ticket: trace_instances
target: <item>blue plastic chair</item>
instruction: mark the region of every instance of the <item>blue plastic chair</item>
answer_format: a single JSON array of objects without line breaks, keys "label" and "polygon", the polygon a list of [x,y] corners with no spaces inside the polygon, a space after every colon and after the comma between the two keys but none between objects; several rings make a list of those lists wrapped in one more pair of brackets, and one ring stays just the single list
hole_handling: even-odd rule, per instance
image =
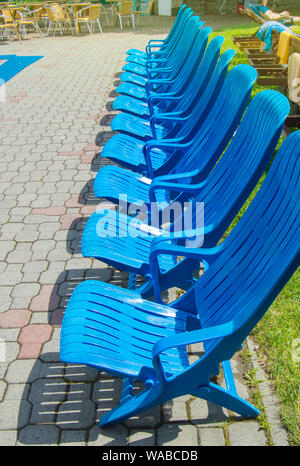
[{"label": "blue plastic chair", "polygon": [[[274,91],[263,91],[253,98],[230,144],[216,165],[208,167],[206,180],[196,184],[190,183],[191,171],[171,177],[157,178],[149,187],[147,204],[151,225],[157,229],[148,229],[148,218],[142,221],[114,210],[100,209],[90,216],[84,229],[82,240],[82,255],[86,257],[94,257],[116,268],[149,277],[150,269],[149,259],[152,242],[158,241],[157,237],[174,232],[178,236],[188,212],[182,210],[185,205],[190,212],[190,217],[195,222],[195,215],[201,212],[194,209],[197,202],[204,204],[204,230],[203,235],[198,235],[201,242],[204,235],[204,247],[215,246],[220,239],[251,192],[271,158],[280,136],[286,118],[290,109],[288,101],[283,95]],[[192,273],[195,269],[199,270],[199,263],[184,261],[177,263],[176,258],[169,256],[161,256],[159,281],[162,289],[169,288],[170,282],[186,290],[193,282]],[[162,228],[150,202],[162,202],[161,196],[156,197],[156,191],[162,191],[174,194],[171,200],[167,195],[163,200],[162,214],[176,201],[183,205],[179,215],[170,227]],[[145,284],[142,293],[149,293],[149,284]],[[208,146],[214,141],[215,134],[212,134]],[[198,153],[199,163],[201,163],[201,157]],[[130,234],[134,230],[139,233]],[[218,157],[214,157],[215,164]]]},{"label": "blue plastic chair", "polygon": [[[129,96],[120,95],[113,101],[113,109],[121,111],[149,121],[151,116],[158,113],[176,113],[174,117],[186,116],[191,110],[200,97],[207,86],[212,75],[219,57],[221,45],[224,41],[224,37],[218,36],[211,40],[208,45],[200,65],[193,75],[192,79],[183,91],[178,95],[173,95],[170,93],[160,94],[158,98],[150,98],[149,103],[141,101]],[[235,52],[230,48],[226,56],[234,56]]]},{"label": "blue plastic chair", "polygon": [[[155,130],[156,123],[162,118],[172,124],[172,130],[168,131],[168,139],[148,141],[146,146],[143,141],[125,134],[114,135],[105,145],[101,153],[101,157],[108,157],[124,167],[143,174],[151,179],[156,176],[169,174],[180,160],[193,159],[201,140],[205,141],[213,131],[218,141],[220,134],[226,143],[225,134],[229,134],[228,142],[239,122],[249,100],[252,88],[257,76],[256,70],[248,65],[238,65],[229,72],[224,84],[219,79],[219,72],[225,71],[222,63],[201,97],[197,101],[191,113],[183,118],[177,118],[172,114],[154,115],[151,120],[151,129]],[[211,153],[208,146],[206,150]],[[205,158],[207,153],[203,152]]]},{"label": "blue plastic chair", "polygon": [[[158,72],[164,73],[165,72],[169,72],[177,61],[176,55],[179,49],[184,55],[183,39],[187,41],[188,37],[186,35],[187,27],[199,21],[199,17],[192,18],[193,12],[189,9],[187,9],[175,39],[168,48],[163,50],[148,58],[146,62],[140,63],[126,63],[121,70],[131,73],[133,75],[138,75],[147,78],[152,74],[156,74]],[[128,55],[129,60],[133,55]]]},{"label": "blue plastic chair", "polygon": [[[117,424],[132,416],[180,396],[187,394],[207,400],[246,417],[259,416],[259,410],[238,395],[235,385],[230,360],[246,338],[259,321],[298,267],[300,256],[300,131],[290,135],[283,143],[259,191],[242,218],[224,241],[217,247],[210,249],[189,249],[166,240],[154,245],[150,259],[152,274],[154,278],[157,267],[157,258],[160,254],[188,257],[206,263],[206,271],[192,287],[178,299],[169,305],[144,300],[135,292],[97,281],[85,281],[76,287],[68,304],[62,325],[60,345],[60,357],[63,362],[88,365],[109,374],[123,378],[123,387],[120,404],[101,418],[100,427]],[[201,342],[204,346],[204,355],[192,364],[188,361],[187,346]],[[219,371],[222,364],[226,384],[224,388],[210,381]],[[144,389],[134,396],[133,391],[134,379],[144,383]],[[241,148],[247,153],[247,146],[242,144]]]},{"label": "blue plastic chair", "polygon": [[[204,133],[211,131],[212,137],[205,139],[201,138],[201,113],[204,119],[213,106],[217,115],[226,104],[231,105],[231,95],[228,91],[223,93],[229,99],[221,105],[216,100],[224,83],[228,66],[233,55],[233,50],[224,52],[217,65],[213,77],[204,92],[198,97],[199,111],[198,115],[199,121],[199,129],[190,143],[175,143],[171,140],[161,141],[152,141],[141,147],[142,163],[146,164],[143,155],[143,149],[151,161],[151,154],[156,147],[167,154],[173,154],[174,164],[172,163],[172,157],[167,158],[166,166],[162,165],[158,171],[161,175],[167,173],[165,179],[171,181],[175,174],[177,179],[183,171],[195,169],[193,180],[195,182],[201,181],[205,177],[215,160],[219,157],[229,141],[247,104],[247,93],[241,98],[242,104],[241,109],[237,106],[231,106],[232,112],[230,119],[226,118],[227,126],[223,125],[218,132],[218,119],[209,119],[206,126],[203,119]],[[154,169],[153,179],[144,177],[137,173],[112,164],[102,167],[97,174],[94,183],[94,193],[96,197],[106,198],[114,202],[118,202],[120,193],[126,193],[128,203],[149,203],[149,189],[152,181],[158,176]],[[240,79],[240,67],[231,74]],[[251,78],[246,85],[249,93],[251,91],[252,83]],[[196,157],[203,152],[204,157]],[[176,156],[178,157],[178,162],[174,161]],[[191,160],[195,160],[192,168]],[[184,163],[188,163],[187,168]],[[255,71],[253,77],[255,80]],[[241,88],[243,94],[243,87]]]},{"label": "blue plastic chair", "polygon": [[[188,17],[192,16],[193,13],[191,8],[187,8],[184,3],[180,8],[177,15],[174,23],[168,35],[165,39],[161,40],[154,39],[149,41],[146,47],[146,51],[142,51],[138,49],[129,49],[126,53],[129,55],[137,55],[146,58],[164,53],[168,53],[180,35],[182,26],[187,18]],[[158,49],[153,51],[152,49]]]},{"label": "blue plastic chair", "polygon": [[[158,113],[163,114],[168,114],[173,113],[173,117],[184,117],[190,113],[208,84],[211,78],[220,54],[220,50],[224,39],[221,35],[211,40],[204,52],[206,46],[207,40],[202,41],[202,47],[197,47],[198,53],[198,58],[194,66],[190,65],[190,78],[182,79],[181,89],[177,85],[177,91],[158,94],[153,94],[148,101],[142,101],[129,96],[119,95],[113,103],[113,109],[122,111],[125,114],[119,114],[113,119],[112,126],[120,126],[120,120],[125,119],[126,124],[127,114],[133,115],[138,120],[142,119],[147,121],[149,126],[151,116]],[[232,56],[235,54],[232,49]]]},{"label": "blue plastic chair", "polygon": [[203,28],[204,22],[198,22],[197,17],[192,17],[190,21],[191,25],[187,29],[186,33],[182,39],[182,50],[178,49],[176,56],[176,62],[171,72],[161,76],[156,75],[154,78],[150,77],[145,84],[139,85],[128,82],[124,82],[116,88],[116,93],[118,94],[131,96],[139,100],[147,102],[150,95],[159,93],[172,92],[176,94],[180,93],[190,82],[202,58],[208,41],[208,37],[212,30],[210,27]]}]

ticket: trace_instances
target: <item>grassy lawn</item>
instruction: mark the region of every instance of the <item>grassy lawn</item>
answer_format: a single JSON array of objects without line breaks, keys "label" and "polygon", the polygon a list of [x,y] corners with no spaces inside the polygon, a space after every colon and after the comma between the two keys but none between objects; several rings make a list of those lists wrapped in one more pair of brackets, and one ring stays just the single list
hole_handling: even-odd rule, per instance
[{"label": "grassy lawn", "polygon": [[[300,337],[300,275],[299,269],[282,291],[264,317],[251,334],[259,346],[258,354],[275,391],[280,401],[281,419],[288,432],[290,445],[300,445],[300,439],[299,427],[300,421],[300,378],[299,363],[292,360],[292,347],[294,340]],[[253,34],[258,28],[252,25],[248,27],[244,25],[240,28],[215,30],[211,36],[222,35],[226,38],[222,49],[233,48],[236,52],[231,67],[241,63],[247,63],[247,56],[236,47],[231,40],[231,36],[236,35]],[[226,234],[231,230],[245,211],[266,175],[267,169],[252,194],[239,213],[228,230]],[[253,91],[253,96],[265,88],[255,84]],[[298,27],[295,32],[300,33],[300,27]]]}]

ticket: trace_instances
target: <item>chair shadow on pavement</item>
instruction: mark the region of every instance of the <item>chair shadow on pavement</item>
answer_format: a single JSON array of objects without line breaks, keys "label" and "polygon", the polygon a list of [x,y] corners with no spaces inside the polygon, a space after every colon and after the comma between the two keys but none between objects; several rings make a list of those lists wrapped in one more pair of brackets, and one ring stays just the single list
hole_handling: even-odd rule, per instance
[{"label": "chair shadow on pavement", "polygon": [[[136,432],[144,432],[147,436],[146,445],[156,445],[155,428],[162,424],[163,420],[161,405],[130,419],[115,427],[101,428],[98,425],[101,416],[119,404],[121,394],[122,380],[102,373],[95,369],[79,364],[65,364],[59,361],[59,351],[50,353],[43,353],[34,365],[29,376],[26,391],[21,402],[19,413],[18,438],[18,445],[64,445],[81,444],[115,446],[124,446],[128,444],[128,438]],[[179,430],[176,425],[168,434],[169,440],[175,440]],[[131,445],[145,445],[145,442],[132,438]],[[30,413],[27,409],[30,404]],[[138,386],[137,390],[143,388]]]},{"label": "chair shadow on pavement", "polygon": [[[59,339],[57,339],[57,351],[42,353],[32,368],[24,391],[19,410],[18,445],[83,445],[87,444],[92,445],[120,446],[131,445],[176,445],[176,440],[183,426],[189,424],[213,427],[222,424],[226,419],[221,408],[215,406],[202,400],[195,400],[202,404],[199,410],[199,420],[194,415],[192,421],[178,417],[178,403],[176,399],[139,414],[114,427],[100,428],[98,424],[101,417],[113,408],[118,405],[121,395],[122,380],[81,364],[66,364],[59,361]],[[143,389],[143,384],[137,384],[135,391]],[[201,413],[206,413],[206,417],[200,419]]]}]

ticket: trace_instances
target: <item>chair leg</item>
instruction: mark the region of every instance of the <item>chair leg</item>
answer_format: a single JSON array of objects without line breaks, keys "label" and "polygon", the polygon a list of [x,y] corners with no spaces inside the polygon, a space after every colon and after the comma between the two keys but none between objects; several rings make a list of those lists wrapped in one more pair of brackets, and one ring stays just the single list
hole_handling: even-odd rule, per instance
[{"label": "chair leg", "polygon": [[134,15],[132,13],[132,20],[133,30],[135,27]]},{"label": "chair leg", "polygon": [[86,21],[86,24],[90,34],[92,35],[92,31],[88,21]]},{"label": "chair leg", "polygon": [[58,24],[57,22],[56,22],[53,28],[53,35],[54,37]]},{"label": "chair leg", "polygon": [[137,275],[135,273],[129,272],[128,281],[128,289],[132,290],[135,289],[136,289],[136,279]]},{"label": "chair leg", "polygon": [[119,15],[120,28],[123,29],[121,17],[121,15]]},{"label": "chair leg", "polygon": [[191,393],[191,395],[199,397],[218,405],[226,408],[234,412],[238,413],[244,417],[251,418],[257,417],[260,413],[258,409],[245,400],[240,397],[235,390],[225,389],[213,383],[209,383],[209,387],[201,387],[195,392]]},{"label": "chair leg", "polygon": [[50,30],[51,26],[51,22],[49,19],[49,24],[47,29],[47,33],[46,33],[48,37]]},{"label": "chair leg", "polygon": [[100,427],[111,426],[118,424],[123,421],[134,415],[147,410],[167,400],[162,398],[159,385],[157,385],[145,389],[141,392],[133,397],[127,396],[122,403],[101,417],[99,425]]},{"label": "chair leg", "polygon": [[102,34],[103,32],[100,21],[101,20],[97,19],[97,23],[100,31]]},{"label": "chair leg", "polygon": [[35,28],[41,37],[43,36],[42,30],[41,29],[38,24],[37,22],[35,25]]}]

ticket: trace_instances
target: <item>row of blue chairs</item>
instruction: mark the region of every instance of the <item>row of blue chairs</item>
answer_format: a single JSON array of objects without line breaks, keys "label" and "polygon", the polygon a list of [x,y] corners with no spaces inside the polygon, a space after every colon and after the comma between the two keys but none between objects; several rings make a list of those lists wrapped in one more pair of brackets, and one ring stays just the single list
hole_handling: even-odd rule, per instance
[{"label": "row of blue chairs", "polygon": [[[120,111],[110,125],[117,133],[104,146],[101,155],[118,163],[100,168],[94,182],[95,196],[108,199],[116,204],[123,195],[127,207],[136,206],[135,215],[115,209],[100,209],[90,216],[83,233],[82,256],[96,258],[120,270],[126,270],[133,279],[138,273],[145,281],[138,287],[132,279],[128,289],[97,281],[85,281],[76,287],[69,301],[62,324],[60,355],[63,362],[86,364],[123,379],[122,396],[119,405],[101,418],[100,426],[113,425],[152,407],[185,394],[205,399],[247,417],[256,417],[260,412],[237,393],[230,364],[230,360],[298,267],[300,236],[299,214],[300,130],[286,138],[276,153],[277,146],[289,108],[288,100],[280,93],[269,90],[260,92],[251,99],[252,89],[257,76],[255,69],[247,65],[238,65],[227,71],[235,52],[230,49],[221,54],[222,36],[210,38],[211,30],[184,4],[180,9],[169,35],[162,41],[151,40],[144,51],[129,49],[113,107]],[[177,230],[188,210],[193,221],[199,213],[194,205],[204,206],[204,225],[192,232],[193,246],[187,242],[191,232]],[[231,232],[221,241],[224,234],[270,164],[267,174],[252,202]],[[203,356],[193,364],[189,363],[187,346],[203,342]],[[174,301],[166,305],[161,292],[172,287],[179,287],[184,292]],[[183,208],[167,224],[163,223],[164,213],[176,204]],[[222,364],[226,384],[224,388],[212,382],[212,377],[219,373]],[[133,393],[134,380],[144,382],[144,389],[137,394]],[[132,227],[141,234],[128,235]],[[136,214],[142,207],[144,218]]]}]

